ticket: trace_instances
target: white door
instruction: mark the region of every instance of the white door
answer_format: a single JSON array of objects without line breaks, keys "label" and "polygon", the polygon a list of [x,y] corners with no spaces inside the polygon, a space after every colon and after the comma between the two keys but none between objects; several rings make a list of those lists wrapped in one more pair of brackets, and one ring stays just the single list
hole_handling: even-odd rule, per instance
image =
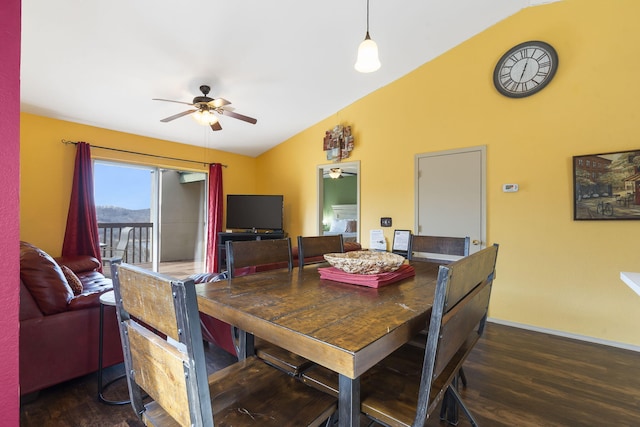
[{"label": "white door", "polygon": [[482,146],[416,155],[416,221],[414,233],[424,235],[463,237],[469,236],[471,240],[470,254],[476,252],[486,245],[486,147]]}]

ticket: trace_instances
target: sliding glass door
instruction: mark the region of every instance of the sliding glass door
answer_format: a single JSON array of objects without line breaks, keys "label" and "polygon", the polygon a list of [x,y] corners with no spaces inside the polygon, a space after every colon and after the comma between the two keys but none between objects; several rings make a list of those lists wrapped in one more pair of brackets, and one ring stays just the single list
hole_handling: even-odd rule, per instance
[{"label": "sliding glass door", "polygon": [[125,261],[179,278],[203,271],[206,233],[206,174],[94,160],[95,199],[103,257],[122,256]]}]

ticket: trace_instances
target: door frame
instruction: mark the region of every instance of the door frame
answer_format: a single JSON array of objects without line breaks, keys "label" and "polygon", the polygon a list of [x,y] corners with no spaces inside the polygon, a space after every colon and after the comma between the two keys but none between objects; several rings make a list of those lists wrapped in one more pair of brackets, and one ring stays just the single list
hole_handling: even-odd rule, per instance
[{"label": "door frame", "polygon": [[419,220],[419,164],[421,159],[431,157],[437,157],[447,155],[452,155],[479,151],[481,156],[481,208],[481,212],[480,249],[485,248],[487,240],[487,171],[486,150],[486,145],[475,146],[455,149],[416,154],[415,156],[414,175],[414,229],[418,234]]},{"label": "door frame", "polygon": [[316,169],[317,183],[317,197],[316,222],[317,232],[319,236],[323,235],[323,225],[324,191],[324,173],[333,168],[340,167],[355,170],[357,178],[356,184],[357,212],[357,228],[356,233],[358,242],[360,242],[360,233],[361,229],[360,225],[361,221],[360,208],[361,182],[361,176],[360,161],[356,159],[355,161],[317,165]]}]

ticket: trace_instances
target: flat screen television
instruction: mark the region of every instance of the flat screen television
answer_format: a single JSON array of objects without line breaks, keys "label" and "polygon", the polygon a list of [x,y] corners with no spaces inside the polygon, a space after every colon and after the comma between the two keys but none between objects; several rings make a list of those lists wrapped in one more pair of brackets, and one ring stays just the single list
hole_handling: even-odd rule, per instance
[{"label": "flat screen television", "polygon": [[235,195],[229,194],[227,197],[226,214],[227,212],[226,223],[228,229],[253,231],[264,230],[283,230],[283,195]]}]

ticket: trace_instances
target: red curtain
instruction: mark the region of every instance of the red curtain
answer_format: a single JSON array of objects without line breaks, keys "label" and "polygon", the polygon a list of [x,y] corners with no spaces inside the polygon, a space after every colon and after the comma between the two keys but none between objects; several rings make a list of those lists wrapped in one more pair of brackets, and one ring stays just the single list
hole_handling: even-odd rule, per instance
[{"label": "red curtain", "polygon": [[218,258],[217,256],[218,234],[222,230],[223,212],[222,165],[218,163],[210,165],[209,170],[208,207],[208,225],[206,272],[219,272]]},{"label": "red curtain", "polygon": [[78,142],[76,146],[76,156],[72,190],[62,251],[62,256],[89,255],[101,260],[97,219],[94,198],[94,188],[90,149],[90,145],[84,142]]}]

